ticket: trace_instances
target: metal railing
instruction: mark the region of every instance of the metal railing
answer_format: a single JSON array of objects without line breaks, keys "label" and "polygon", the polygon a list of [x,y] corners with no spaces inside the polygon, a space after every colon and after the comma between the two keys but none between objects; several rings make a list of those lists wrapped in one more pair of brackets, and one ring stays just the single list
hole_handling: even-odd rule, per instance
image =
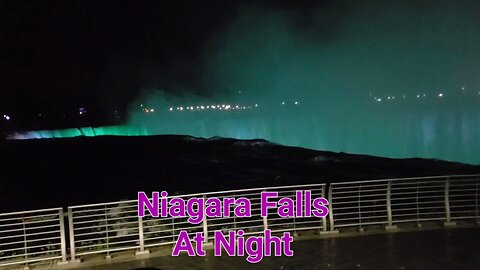
[{"label": "metal railing", "polygon": [[27,264],[33,262],[52,260],[59,260],[63,262],[67,261],[64,221],[63,218],[63,210],[59,208],[50,209],[0,214],[0,266],[20,264]]},{"label": "metal railing", "polygon": [[[63,219],[63,212],[61,208],[34,211],[0,214],[0,266],[16,264],[26,264],[37,261],[46,260],[61,262],[67,262],[67,249],[69,249],[70,261],[78,261],[81,257],[92,254],[104,254],[108,256],[115,251],[134,250],[139,254],[148,253],[147,248],[174,244],[181,230],[185,230],[192,235],[199,231],[208,236],[207,240],[212,239],[215,230],[225,231],[243,229],[246,235],[261,234],[267,228],[275,232],[314,230],[320,233],[331,233],[349,227],[355,227],[362,230],[364,226],[371,225],[383,226],[387,229],[392,229],[403,223],[441,222],[447,225],[454,225],[457,220],[480,222],[480,175],[457,176],[425,177],[347,182],[248,189],[174,196],[186,200],[193,197],[239,198],[244,197],[250,199],[252,210],[252,217],[240,218],[234,216],[218,218],[204,218],[200,224],[190,224],[186,218],[153,218],[147,214],[144,218],[138,217],[137,200],[75,206],[68,207],[68,220]],[[275,191],[279,193],[279,198],[286,197],[294,198],[296,190],[312,190],[312,198],[325,197],[330,201],[328,218],[282,218],[278,216],[275,209],[270,209],[268,217],[260,217],[260,192],[265,191]]]},{"label": "metal railing", "polygon": [[387,229],[395,228],[397,223],[414,222],[420,225],[426,221],[442,221],[447,225],[454,225],[454,220],[467,219],[480,219],[479,211],[480,191],[480,175],[467,175],[465,176],[452,176],[411,178],[331,183],[329,187],[329,195],[330,209],[329,216],[330,220],[329,225],[330,231],[334,231],[339,228],[372,225],[385,225]]},{"label": "metal railing", "polygon": [[281,218],[270,208],[268,219],[260,216],[260,195],[262,191],[277,191],[280,197],[289,197],[294,198],[296,189],[307,189],[312,191],[312,197],[324,197],[325,184],[315,184],[313,185],[303,185],[279,187],[249,189],[219,192],[215,192],[173,196],[187,200],[193,197],[203,197],[207,199],[212,196],[220,199],[227,197],[237,199],[241,197],[248,198],[251,203],[251,217],[239,218],[234,216],[217,218],[205,218],[201,224],[192,224],[185,218],[153,218],[148,215],[143,218],[138,217],[137,200],[100,204],[96,204],[68,207],[71,259],[74,260],[79,256],[93,254],[106,253],[108,257],[111,252],[132,249],[142,252],[148,247],[174,244],[181,230],[186,230],[191,237],[198,232],[203,232],[211,240],[215,230],[227,231],[243,229],[246,235],[259,234],[269,227],[273,232],[288,231],[296,231],[312,229],[327,231],[326,219],[310,218]]}]

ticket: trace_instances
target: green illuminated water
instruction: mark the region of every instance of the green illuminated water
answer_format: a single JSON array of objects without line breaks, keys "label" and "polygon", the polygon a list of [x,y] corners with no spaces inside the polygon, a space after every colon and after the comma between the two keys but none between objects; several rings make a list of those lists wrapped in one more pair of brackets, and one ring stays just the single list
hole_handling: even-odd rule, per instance
[{"label": "green illuminated water", "polygon": [[121,126],[111,126],[89,127],[73,128],[57,130],[47,130],[31,131],[20,133],[14,133],[8,138],[13,139],[30,139],[53,138],[67,138],[83,136],[89,137],[110,135],[117,136],[142,136],[149,135],[146,128],[128,125]]}]

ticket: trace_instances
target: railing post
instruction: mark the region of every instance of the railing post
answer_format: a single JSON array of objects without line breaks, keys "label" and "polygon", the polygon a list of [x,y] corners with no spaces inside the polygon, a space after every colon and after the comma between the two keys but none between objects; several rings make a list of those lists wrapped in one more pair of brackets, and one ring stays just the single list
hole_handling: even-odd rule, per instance
[{"label": "railing post", "polygon": [[331,182],[329,185],[328,197],[329,205],[329,217],[330,233],[337,233],[340,231],[336,230],[335,229],[334,224],[333,205],[333,185]]},{"label": "railing post", "polygon": [[110,259],[112,258],[110,252],[110,246],[109,231],[108,227],[109,225],[108,218],[107,205],[104,205],[104,209],[105,227],[106,243],[107,249],[107,253],[105,257],[106,259]]},{"label": "railing post", "polygon": [[[325,233],[327,230],[327,220],[325,216],[322,219],[322,231],[319,232],[321,233]],[[322,190],[321,195],[324,199],[325,197],[325,191],[326,185],[322,185]]]},{"label": "railing post", "polygon": [[392,230],[397,229],[397,226],[393,224],[392,212],[391,203],[391,180],[388,180],[387,189],[386,199],[387,211],[387,216],[388,220],[387,221],[388,223],[386,227],[386,230]]},{"label": "railing post", "polygon": [[358,189],[358,199],[357,197],[358,205],[358,209],[359,227],[359,231],[362,232],[364,231],[364,228],[362,226],[362,216],[361,201],[362,183],[360,183]]},{"label": "railing post", "polygon": [[419,200],[419,194],[420,184],[421,183],[417,182],[416,193],[416,213],[417,223],[417,227],[420,228],[422,227],[422,224],[420,222],[420,217]]},{"label": "railing post", "polygon": [[480,226],[480,219],[479,202],[479,181],[477,181],[476,184],[476,193],[475,197],[476,205],[476,216],[477,224],[479,224]]},{"label": "railing post", "polygon": [[[268,209],[267,208],[267,213],[265,214],[267,214],[264,218],[263,216],[263,222],[264,230],[265,232],[268,228],[268,217],[267,219],[268,213]],[[265,189],[264,191],[266,191]]]},{"label": "railing post", "polygon": [[57,264],[64,264],[68,263],[67,260],[66,242],[65,227],[65,220],[64,213],[63,209],[60,209],[58,215],[59,215],[60,235],[61,247],[62,261]]},{"label": "railing post", "polygon": [[147,250],[145,250],[144,239],[143,220],[143,218],[139,216],[138,219],[139,237],[139,246],[140,250],[138,251],[136,251],[135,256],[147,255],[150,252]]},{"label": "railing post", "polygon": [[446,181],[445,182],[445,193],[444,200],[445,204],[446,220],[444,223],[445,226],[452,226],[456,225],[456,223],[451,221],[450,204],[449,200],[450,186],[450,177],[447,177]]},{"label": "railing post", "polygon": [[72,209],[70,208],[68,208],[68,215],[69,231],[70,251],[70,261],[73,262],[80,262],[80,260],[78,259],[76,259],[76,255],[75,238],[74,231],[73,216]]},{"label": "railing post", "polygon": [[22,221],[23,233],[24,249],[24,253],[26,265],[25,264],[24,270],[29,270],[28,255],[28,250],[27,237],[26,233],[25,218],[23,214],[22,215]]},{"label": "railing post", "polygon": [[[204,204],[203,208],[204,213],[203,215],[204,217],[202,222],[203,228],[203,233],[204,239],[205,237],[204,243],[208,243],[208,229],[207,218],[206,214],[205,205]],[[203,195],[204,203],[205,204],[206,201],[206,197],[207,196]]]}]

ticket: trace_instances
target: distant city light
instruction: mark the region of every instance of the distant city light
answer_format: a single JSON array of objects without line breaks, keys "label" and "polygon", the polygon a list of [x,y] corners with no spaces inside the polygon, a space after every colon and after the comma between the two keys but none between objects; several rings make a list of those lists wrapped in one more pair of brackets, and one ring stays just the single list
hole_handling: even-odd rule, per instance
[{"label": "distant city light", "polygon": [[285,102],[280,103],[283,105],[285,105]]},{"label": "distant city light", "polygon": [[439,97],[443,97],[443,93],[439,93],[438,96]]},{"label": "distant city light", "polygon": [[297,105],[298,105],[298,101],[295,101],[294,104]]},{"label": "distant city light", "polygon": [[169,110],[172,111],[173,111],[173,108],[171,106]]}]

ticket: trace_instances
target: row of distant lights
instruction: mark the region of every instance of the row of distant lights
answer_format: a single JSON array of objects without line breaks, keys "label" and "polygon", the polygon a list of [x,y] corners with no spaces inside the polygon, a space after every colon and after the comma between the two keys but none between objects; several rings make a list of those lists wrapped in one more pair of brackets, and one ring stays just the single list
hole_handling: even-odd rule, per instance
[{"label": "row of distant lights", "polygon": [[4,114],[3,117],[6,121],[12,120],[10,119],[12,118],[8,115]]},{"label": "row of distant lights", "polygon": [[[198,106],[176,107],[171,107],[170,106],[169,111],[175,111],[173,110],[180,111],[188,110],[192,111],[213,110],[242,110],[253,109],[259,107],[258,103],[253,105],[254,106],[248,106],[232,105],[226,104],[228,105],[222,104],[224,105],[202,105]],[[299,101],[295,101],[293,105],[299,105]],[[280,104],[284,105],[287,103],[283,102]]]},{"label": "row of distant lights", "polygon": [[[237,105],[223,104],[221,105],[206,105],[192,106],[182,107],[184,106],[176,107],[171,107],[170,106],[169,111],[192,111],[213,110],[245,110],[257,108],[259,107],[259,104],[255,104],[252,106],[243,106]],[[147,113],[151,113],[155,112],[155,109],[146,107],[142,104],[139,106],[141,107],[143,112]],[[300,102],[296,101],[292,103],[295,105],[299,105],[299,103]],[[286,102],[281,102],[281,105],[286,105]]]},{"label": "row of distant lights", "polygon": [[[425,93],[423,94],[417,94],[416,97],[418,99],[422,98],[426,98],[427,95]],[[395,100],[396,97],[394,96],[389,96],[386,99],[391,101]],[[381,102],[383,100],[382,98],[374,97],[374,100],[378,102]],[[445,96],[445,94],[443,93],[439,93],[438,92],[437,97],[441,98]],[[461,87],[462,92],[463,91],[466,90],[466,89],[465,85],[464,87]],[[403,99],[406,99],[406,95],[403,95]],[[480,95],[480,91],[479,90],[478,95]]]},{"label": "row of distant lights", "polygon": [[[425,94],[419,95],[421,94],[417,94],[416,97],[418,99],[422,98],[426,98],[427,95]],[[386,100],[393,101],[397,98],[394,96],[388,96],[386,99]],[[383,99],[382,98],[374,97],[374,100],[378,102],[382,102]],[[441,98],[445,96],[444,95],[443,93],[439,93],[438,95],[437,93],[437,97]],[[402,95],[403,99],[406,99],[406,95]],[[480,92],[479,93],[480,95]]]},{"label": "row of distant lights", "polygon": [[146,113],[151,113],[155,111],[154,109],[153,109],[146,108],[142,110]]},{"label": "row of distant lights", "polygon": [[175,109],[178,111],[188,110],[193,111],[199,111],[207,109],[218,110],[241,110],[252,109],[259,106],[258,104],[255,104],[254,107],[250,106],[244,106],[234,105],[236,106],[226,104],[223,105],[209,105],[203,106],[205,105],[196,106],[192,106],[182,107],[184,106],[173,108],[175,107],[171,107],[170,106],[169,111],[174,111]]},{"label": "row of distant lights", "polygon": [[[253,109],[259,107],[258,103],[252,106],[243,106],[237,105],[223,104],[221,105],[203,105],[197,106],[177,107],[171,107],[167,110],[171,111],[182,111],[187,110],[192,111],[213,110],[246,110]],[[296,101],[292,104],[298,105],[299,103],[300,102]],[[285,105],[285,101],[284,101],[280,104]]]}]

